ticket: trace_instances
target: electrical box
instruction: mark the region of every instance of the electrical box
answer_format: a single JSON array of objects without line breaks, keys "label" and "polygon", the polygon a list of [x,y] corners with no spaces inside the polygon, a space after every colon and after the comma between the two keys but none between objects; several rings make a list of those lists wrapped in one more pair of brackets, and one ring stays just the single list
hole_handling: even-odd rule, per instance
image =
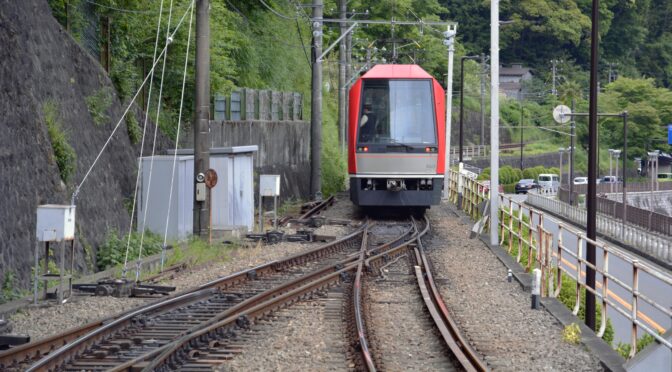
[{"label": "electrical box", "polygon": [[206,186],[204,182],[199,182],[197,183],[196,184],[196,201],[205,201],[206,199]]},{"label": "electrical box", "polygon": [[280,195],[280,175],[260,175],[260,195],[264,197],[274,197]]},{"label": "electrical box", "polygon": [[37,212],[36,235],[37,241],[52,241],[59,242],[65,240],[74,240],[75,232],[75,205],[50,205],[38,205]]}]

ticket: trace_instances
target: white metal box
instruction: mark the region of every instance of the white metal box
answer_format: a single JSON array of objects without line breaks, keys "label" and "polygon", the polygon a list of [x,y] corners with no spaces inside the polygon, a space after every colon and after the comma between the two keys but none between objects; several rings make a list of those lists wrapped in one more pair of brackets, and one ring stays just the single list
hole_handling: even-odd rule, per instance
[{"label": "white metal box", "polygon": [[266,197],[280,196],[280,175],[260,175],[260,192],[261,196]]},{"label": "white metal box", "polygon": [[[154,161],[150,186],[149,172],[151,157],[142,157],[141,162],[141,184],[135,216],[139,231],[145,228],[162,236],[166,228],[167,215],[171,214],[168,220],[168,239],[184,239],[193,232],[194,178],[193,149],[182,149],[177,152],[172,201],[168,203],[173,161],[173,154],[154,156]],[[226,148],[212,148],[210,152],[210,167],[216,171],[218,176],[218,183],[211,191],[212,230],[226,230],[234,226],[246,226],[249,232],[254,227],[253,158],[258,146],[239,146]],[[147,214],[146,223],[143,224],[145,209]]]},{"label": "white metal box", "polygon": [[56,205],[51,204],[38,206],[37,211],[36,236],[37,241],[54,241],[59,242],[65,240],[74,240],[75,232],[75,206],[71,205]]}]

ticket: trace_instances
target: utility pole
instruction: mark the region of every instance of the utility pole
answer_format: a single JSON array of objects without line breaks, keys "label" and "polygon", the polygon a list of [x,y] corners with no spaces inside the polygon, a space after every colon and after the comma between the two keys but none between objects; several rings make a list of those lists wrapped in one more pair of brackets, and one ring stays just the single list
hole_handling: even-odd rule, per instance
[{"label": "utility pole", "polygon": [[[570,127],[570,144],[569,167],[570,167],[569,172],[569,197],[570,205],[573,205],[573,200],[574,166],[575,144],[575,120],[574,116],[571,116]],[[571,106],[571,112],[574,112],[575,108],[575,101],[576,100],[572,99]]]},{"label": "utility pole", "polygon": [[321,197],[321,163],[322,115],[322,64],[318,57],[322,55],[322,32],[323,4],[323,0],[313,0],[312,13],[313,24],[312,25],[313,32],[312,65],[312,76],[311,85],[312,89],[311,110],[311,178],[310,187],[311,197],[319,200]]},{"label": "utility pole", "polygon": [[[345,155],[346,133],[346,91],[345,87],[346,79],[346,57],[347,51],[346,42],[346,38],[342,38],[339,45],[339,81],[338,104],[338,125],[340,133],[340,142],[342,154]],[[340,14],[340,18],[344,21],[346,18],[347,9],[346,0],[339,0]],[[346,23],[340,23],[340,32],[342,36],[346,31]]]},{"label": "utility pole", "polygon": [[[596,197],[597,185],[596,187],[597,171],[598,119],[597,115],[598,107],[598,83],[599,79],[598,72],[599,48],[599,0],[592,0],[592,15],[590,77],[589,112],[588,168],[587,218],[587,238],[595,241],[596,237],[596,214],[597,210]],[[596,309],[595,294],[587,289],[585,299],[585,324],[594,331],[596,328]],[[595,283],[596,275],[594,269],[587,265],[586,270],[586,285],[595,291]],[[587,243],[587,247],[586,258],[588,263],[594,266],[596,265],[596,248],[594,244]]]},{"label": "utility pole", "polygon": [[558,60],[554,59],[555,60],[551,60],[552,66],[552,90],[551,94],[556,96],[558,95],[557,88],[556,80],[557,78],[557,65],[559,62]]},{"label": "utility pole", "polygon": [[481,80],[480,78],[481,86],[481,128],[481,132],[480,145],[485,147],[485,94],[486,90],[485,87],[486,65],[486,59],[485,54],[481,54]]},{"label": "utility pole", "polygon": [[456,33],[456,27],[451,27],[449,25],[444,33],[444,45],[446,45],[448,50],[447,61],[446,105],[446,154],[444,184],[444,198],[448,198],[449,196],[450,173],[451,161],[451,146],[452,124],[452,110],[453,68],[454,50],[455,52],[454,41]]},{"label": "utility pole", "polygon": [[392,17],[391,30],[391,36],[393,45],[392,62],[393,63],[397,63],[397,51],[396,46],[397,42],[395,36],[395,30],[394,21],[394,17]]},{"label": "utility pole", "polygon": [[499,25],[499,0],[492,0],[491,3],[491,129],[491,154],[490,162],[491,160],[490,215],[490,244],[496,247],[499,243],[498,230],[499,232]]},{"label": "utility pole", "polygon": [[523,138],[524,132],[523,128],[524,118],[524,107],[521,100],[520,105],[520,170],[522,171],[524,170],[523,159],[524,140]]},{"label": "utility pole", "polygon": [[210,63],[210,53],[209,0],[196,0],[196,35],[195,80],[194,144],[194,197],[193,234],[207,240],[209,235],[210,221],[209,200],[210,196],[200,184],[204,186],[205,173],[210,168],[209,164],[210,136],[209,132],[210,98],[210,85],[209,81]]}]

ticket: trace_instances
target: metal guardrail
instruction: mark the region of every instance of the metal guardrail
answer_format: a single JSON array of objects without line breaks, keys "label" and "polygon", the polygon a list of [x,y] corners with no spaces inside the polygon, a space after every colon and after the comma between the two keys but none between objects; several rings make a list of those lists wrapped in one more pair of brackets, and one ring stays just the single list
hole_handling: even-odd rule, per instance
[{"label": "metal guardrail", "polygon": [[[628,204],[626,214],[627,222],[647,229],[652,232],[663,234],[668,236],[672,236],[672,216],[666,215],[641,208]],[[622,202],[599,196],[597,198],[597,212],[622,220],[624,211]],[[563,186],[559,191],[558,195],[561,202],[569,203],[570,199],[569,191]],[[580,192],[573,192],[572,201],[579,201]],[[627,185],[628,191],[630,193],[630,185]],[[672,184],[669,181],[664,184]],[[620,193],[620,190],[615,193]]]},{"label": "metal guardrail", "polygon": [[[666,262],[672,262],[672,240],[668,237],[664,237],[638,227],[628,224],[624,225],[622,220],[616,219],[598,213],[597,218],[597,229],[598,233],[614,238],[643,252]],[[568,219],[578,224],[585,225],[587,221],[587,213],[586,209],[579,207],[570,205],[559,200],[545,197],[533,194],[528,194],[527,204],[543,209]]]},{"label": "metal guardrail", "polygon": [[[597,337],[602,337],[606,329],[608,307],[615,310],[632,323],[630,357],[635,355],[637,348],[638,326],[671,350],[672,344],[659,334],[659,326],[639,310],[640,299],[667,316],[672,318],[672,311],[642,292],[639,286],[639,278],[642,272],[654,277],[669,287],[669,292],[672,293],[672,275],[631,257],[608,244],[587,238],[582,232],[570,228],[562,223],[558,223],[557,248],[553,249],[553,234],[543,227],[544,212],[526,206],[527,214],[523,213],[523,204],[503,195],[500,200],[503,207],[508,200],[508,208],[500,208],[501,224],[501,246],[505,236],[509,237],[509,253],[512,249],[514,237],[518,240],[519,247],[517,259],[519,263],[524,244],[528,252],[528,272],[538,266],[542,272],[542,296],[549,295],[556,298],[560,293],[563,273],[576,281],[575,292],[576,300],[573,314],[577,315],[581,306],[581,290],[590,291],[602,302],[601,319],[601,326],[597,333]],[[613,255],[632,267],[632,281],[631,285],[613,275],[609,270],[609,260]],[[583,256],[583,243],[595,245],[602,253],[602,264],[592,265]],[[593,269],[602,280],[596,283],[595,290],[581,280],[588,268]],[[611,281],[629,293],[631,297],[630,303],[618,296],[608,288]],[[571,239],[576,241],[576,252],[567,246],[563,237],[563,232],[568,232]],[[528,215],[528,221],[524,221],[523,215]],[[535,219],[537,224],[531,224]]]},{"label": "metal guardrail", "polygon": [[[575,230],[560,222],[558,224],[557,244],[554,249],[552,233],[543,227],[545,213],[529,206],[536,201],[548,208],[564,209],[564,213],[557,213],[573,220],[583,218],[584,225],[586,220],[585,210],[581,210],[552,199],[531,193],[528,197],[528,205],[514,200],[508,196],[500,195],[500,220],[499,224],[500,246],[504,245],[508,236],[508,254],[513,252],[514,244],[517,244],[516,260],[520,264],[523,252],[527,254],[527,265],[526,269],[529,273],[537,266],[542,272],[542,296],[556,297],[560,294],[563,273],[575,281],[575,305],[571,312],[577,316],[581,306],[581,291],[590,291],[602,302],[601,326],[597,333],[598,337],[603,337],[607,323],[607,309],[612,308],[632,323],[630,358],[636,354],[637,346],[638,326],[668,348],[672,349],[672,343],[660,336],[665,330],[645,314],[639,310],[641,300],[672,319],[672,311],[642,292],[639,282],[640,275],[644,273],[659,280],[672,291],[672,275],[648,264],[632,258],[609,244],[588,239],[583,232]],[[489,199],[489,192],[479,194],[479,189],[483,190],[487,189],[486,185],[459,175],[456,171],[449,171],[449,201],[457,203],[458,186],[462,184],[463,203],[461,208],[471,215],[479,199],[473,195]],[[626,226],[625,237],[637,237],[633,245],[637,248],[646,245],[657,251],[666,250],[668,259],[672,259],[669,248],[670,242],[660,238],[637,233],[632,227]],[[625,262],[632,268],[632,284],[628,284],[614,275],[609,271],[609,259],[614,256]],[[584,243],[592,244],[602,252],[602,264],[591,265],[584,257],[583,247]],[[598,217],[597,226],[604,231],[616,232],[623,227],[621,223]],[[596,285],[595,289],[588,287],[582,280],[588,267],[592,269],[602,278]],[[610,282],[625,290],[631,297],[630,301],[626,301],[609,289]],[[576,253],[564,243],[570,239],[575,239],[577,247]],[[569,234],[569,239],[562,237]]]}]

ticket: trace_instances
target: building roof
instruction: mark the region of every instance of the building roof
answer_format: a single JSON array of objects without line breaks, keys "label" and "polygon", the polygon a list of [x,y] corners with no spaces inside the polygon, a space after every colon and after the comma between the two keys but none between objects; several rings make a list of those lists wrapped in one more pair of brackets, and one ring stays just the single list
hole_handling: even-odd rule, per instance
[{"label": "building roof", "polygon": [[527,74],[527,73],[531,73],[531,68],[526,67],[522,67],[522,65],[518,64],[512,64],[511,67],[500,67],[500,76],[504,75],[505,76],[523,76]]},{"label": "building roof", "polygon": [[388,64],[377,64],[361,77],[365,79],[370,78],[386,78],[409,79],[428,79],[433,77],[418,65]]}]

